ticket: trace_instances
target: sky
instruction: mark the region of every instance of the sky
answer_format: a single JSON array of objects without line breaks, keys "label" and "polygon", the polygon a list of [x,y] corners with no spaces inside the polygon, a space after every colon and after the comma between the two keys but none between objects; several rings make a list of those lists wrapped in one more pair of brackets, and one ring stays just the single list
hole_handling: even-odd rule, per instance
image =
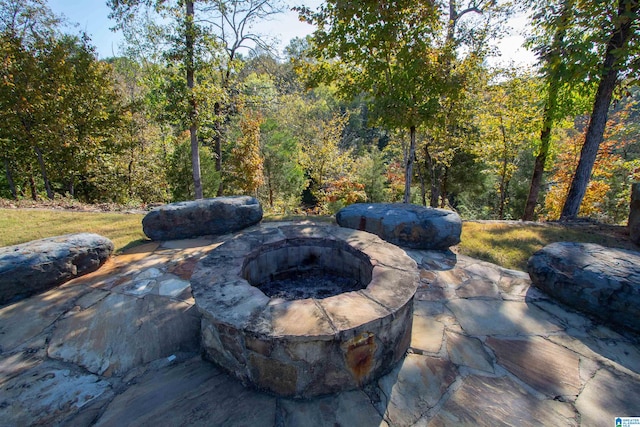
[{"label": "sky", "polygon": [[[105,58],[118,55],[123,39],[121,32],[114,32],[109,29],[116,23],[108,18],[110,11],[106,4],[106,0],[49,0],[48,4],[54,13],[64,15],[71,24],[75,22],[76,26],[68,26],[68,32],[75,33],[83,31],[89,34],[100,58]],[[263,23],[258,30],[280,40],[279,51],[285,48],[293,37],[303,37],[313,32],[313,27],[298,20],[297,13],[287,10],[288,11],[268,22]],[[498,45],[502,56],[491,61],[492,65],[506,64],[511,61],[520,65],[531,65],[535,63],[534,55],[522,47],[524,39],[519,33],[526,23],[526,17],[520,16],[510,22],[511,26],[515,28],[512,35],[505,37]],[[317,0],[304,1],[304,3],[312,6],[320,2]]]}]

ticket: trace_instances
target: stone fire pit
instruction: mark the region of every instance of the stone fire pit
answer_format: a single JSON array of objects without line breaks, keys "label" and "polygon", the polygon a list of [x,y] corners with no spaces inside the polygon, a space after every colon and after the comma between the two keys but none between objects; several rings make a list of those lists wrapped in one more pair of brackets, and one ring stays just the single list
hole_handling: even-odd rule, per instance
[{"label": "stone fire pit", "polygon": [[201,329],[204,357],[221,366],[244,383],[279,395],[303,398],[361,387],[389,371],[404,355],[410,343],[414,296],[418,281],[416,264],[404,251],[368,233],[331,226],[272,224],[247,230],[214,250],[198,264],[191,278],[192,289],[196,304],[203,316]]}]

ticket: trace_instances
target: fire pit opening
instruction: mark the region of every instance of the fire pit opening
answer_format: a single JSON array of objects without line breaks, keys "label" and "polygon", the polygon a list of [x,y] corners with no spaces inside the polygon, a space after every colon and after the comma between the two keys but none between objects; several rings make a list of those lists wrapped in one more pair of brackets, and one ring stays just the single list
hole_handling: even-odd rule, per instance
[{"label": "fire pit opening", "polygon": [[307,238],[291,240],[263,246],[246,257],[242,270],[241,276],[252,285],[258,288],[268,297],[289,300],[294,300],[310,298],[321,299],[347,292],[356,291],[366,288],[371,280],[373,268],[369,259],[364,253],[355,250],[343,241]]}]

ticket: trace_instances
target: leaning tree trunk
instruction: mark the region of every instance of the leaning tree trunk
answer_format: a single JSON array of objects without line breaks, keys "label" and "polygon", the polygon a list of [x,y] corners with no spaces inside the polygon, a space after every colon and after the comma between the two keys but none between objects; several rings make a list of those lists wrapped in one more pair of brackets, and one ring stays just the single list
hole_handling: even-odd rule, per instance
[{"label": "leaning tree trunk", "polygon": [[640,3],[636,0],[619,0],[618,9],[618,24],[608,43],[603,68],[603,76],[599,84],[594,105],[579,162],[570,187],[561,215],[561,220],[570,220],[576,218],[586,190],[601,142],[602,142],[612,96],[617,82],[622,56],[629,53],[623,53],[629,40],[633,35],[632,25],[637,16]]},{"label": "leaning tree trunk", "polygon": [[197,132],[197,103],[194,92],[194,51],[195,37],[193,25],[194,17],[194,1],[186,1],[186,37],[185,41],[186,53],[186,72],[187,86],[189,90],[189,117],[190,125],[189,129],[190,137],[191,155],[192,171],[194,186],[195,199],[203,199],[203,192],[201,178],[199,147]]},{"label": "leaning tree trunk", "polygon": [[413,169],[415,157],[416,128],[415,126],[410,126],[410,145],[409,150],[406,161],[405,176],[405,190],[403,199],[403,203],[410,203],[411,197],[411,183],[413,175]]},{"label": "leaning tree trunk", "polygon": [[551,137],[553,122],[553,113],[557,105],[558,86],[552,81],[549,88],[549,92],[544,112],[543,125],[540,135],[540,148],[535,160],[534,168],[524,213],[522,219],[525,221],[532,221],[534,218],[534,214],[542,183],[545,165],[550,148]]},{"label": "leaning tree trunk", "polygon": [[551,51],[546,58],[547,66],[549,69],[549,73],[546,78],[549,85],[547,97],[545,104],[543,118],[543,123],[540,135],[540,146],[538,154],[535,159],[534,168],[524,212],[522,219],[525,221],[530,221],[534,219],[534,214],[542,184],[546,160],[548,156],[550,148],[552,127],[554,123],[554,118],[558,104],[557,101],[558,97],[560,72],[558,68],[554,63],[561,61],[562,47],[566,33],[567,28],[573,12],[573,0],[568,0],[563,3],[563,7],[558,28],[554,35]]}]

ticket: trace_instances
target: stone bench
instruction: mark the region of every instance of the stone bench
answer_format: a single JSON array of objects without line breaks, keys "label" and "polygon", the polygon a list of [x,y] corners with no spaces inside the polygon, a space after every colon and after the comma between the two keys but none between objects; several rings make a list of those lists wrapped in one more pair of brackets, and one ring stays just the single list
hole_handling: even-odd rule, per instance
[{"label": "stone bench", "polygon": [[247,196],[234,196],[232,197],[222,197],[167,204],[154,209],[144,217],[142,222],[144,234],[153,240],[173,240],[197,237],[207,235],[221,235],[238,231],[255,224],[261,221],[263,213],[259,202],[256,198]]},{"label": "stone bench", "polygon": [[113,243],[108,239],[99,235],[90,233],[77,233],[37,240],[13,246],[0,247],[0,305],[15,301],[61,284],[71,279],[96,270],[105,262],[115,249]]},{"label": "stone bench", "polygon": [[548,245],[534,254],[528,261],[528,271],[534,286],[542,290],[563,304],[592,315],[606,322],[640,331],[640,253],[621,249],[606,248],[595,244],[561,242]]},{"label": "stone bench", "polygon": [[425,249],[444,250],[459,243],[462,227],[462,223],[458,214],[448,210],[431,208],[410,204],[376,203],[371,204],[359,203],[342,208],[336,215],[336,221],[340,226],[372,233],[391,243],[404,247],[414,249]]}]

